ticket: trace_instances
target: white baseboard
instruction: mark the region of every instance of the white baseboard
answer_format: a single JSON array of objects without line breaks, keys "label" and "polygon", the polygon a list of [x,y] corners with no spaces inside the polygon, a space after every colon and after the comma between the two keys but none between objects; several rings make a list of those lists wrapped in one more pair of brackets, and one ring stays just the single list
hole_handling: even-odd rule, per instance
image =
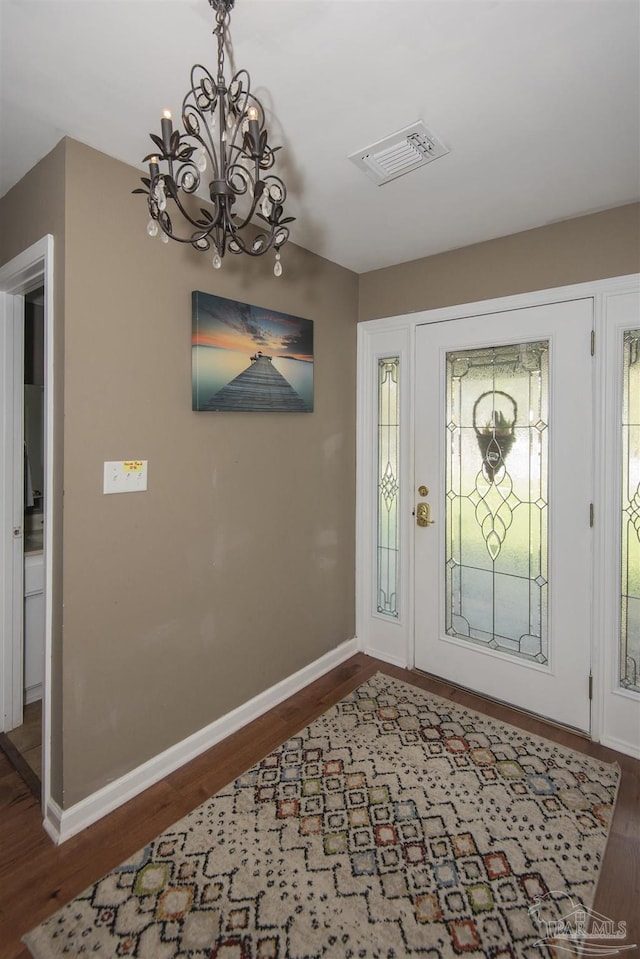
[{"label": "white baseboard", "polygon": [[61,807],[50,797],[45,810],[45,815],[43,823],[43,827],[50,837],[55,843],[59,843],[63,841],[61,838],[62,830],[62,817],[63,815]]},{"label": "white baseboard", "polygon": [[44,829],[58,845],[86,828],[230,735],[251,722],[358,652],[356,639],[351,639],[269,689],[133,770],[67,809],[61,809],[54,801],[49,801],[45,810]]},{"label": "white baseboard", "polygon": [[28,705],[42,699],[43,691],[42,683],[26,688],[24,692],[24,705]]},{"label": "white baseboard", "polygon": [[631,743],[608,736],[602,736],[599,741],[601,745],[617,751],[633,758],[640,759],[640,746],[636,743]]},{"label": "white baseboard", "polygon": [[367,655],[403,669],[408,669],[409,667],[406,657],[398,656],[392,654],[385,650],[377,649],[368,645],[361,646],[361,651]]}]

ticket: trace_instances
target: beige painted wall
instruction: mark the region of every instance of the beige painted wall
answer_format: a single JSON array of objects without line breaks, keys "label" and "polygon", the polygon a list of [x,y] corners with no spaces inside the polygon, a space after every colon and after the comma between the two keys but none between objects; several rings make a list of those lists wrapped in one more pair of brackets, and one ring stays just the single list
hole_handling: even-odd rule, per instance
[{"label": "beige painted wall", "polygon": [[414,312],[634,273],[640,271],[640,204],[632,204],[604,212],[574,219],[360,275],[359,302],[359,320],[366,320]]},{"label": "beige painted wall", "polygon": [[[129,194],[138,183],[138,171],[72,142],[68,152],[65,400],[64,735],[65,807],[75,802],[273,685],[354,635],[355,320],[357,313],[357,277],[292,245],[283,251],[284,277],[273,277],[273,261],[228,258],[220,272],[212,270],[209,257],[147,237],[145,198]],[[315,411],[311,414],[199,414],[191,411],[191,291],[209,292],[313,319],[315,337]],[[148,493],[108,496],[102,494],[103,460],[148,459]]]},{"label": "beige painted wall", "polygon": [[[66,142],[62,142],[0,200],[0,264],[6,263],[48,234],[54,236],[54,359],[56,363],[64,357],[64,287],[65,267],[64,242],[65,220],[65,170]],[[54,541],[56,549],[53,565],[53,628],[51,717],[52,721],[51,789],[52,797],[60,803],[63,791],[62,770],[62,720],[61,707],[62,669],[61,646],[62,622],[62,526],[63,379],[61,375],[55,384],[54,413],[56,419],[54,461],[54,503],[51,511],[54,527]]]},{"label": "beige painted wall", "polygon": [[[273,277],[273,259],[226,258],[222,271],[214,271],[207,256],[147,237],[145,199],[130,193],[138,184],[138,171],[73,141],[66,141],[66,250],[64,383],[63,734],[64,808],[69,807],[354,636],[355,380],[356,275],[289,244],[283,252],[284,277]],[[191,291],[209,292],[313,319],[315,337],[315,411],[310,414],[244,414],[196,413],[191,410]],[[148,459],[148,492],[103,496],[104,460]]]}]

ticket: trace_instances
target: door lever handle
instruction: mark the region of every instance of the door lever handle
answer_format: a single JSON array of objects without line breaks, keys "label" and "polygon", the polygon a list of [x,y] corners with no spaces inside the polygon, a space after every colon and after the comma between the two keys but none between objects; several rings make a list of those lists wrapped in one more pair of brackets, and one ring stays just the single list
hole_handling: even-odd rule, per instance
[{"label": "door lever handle", "polygon": [[430,504],[426,503],[418,503],[416,509],[416,524],[421,527],[426,527],[429,525],[433,525],[435,521],[432,520],[430,514]]}]

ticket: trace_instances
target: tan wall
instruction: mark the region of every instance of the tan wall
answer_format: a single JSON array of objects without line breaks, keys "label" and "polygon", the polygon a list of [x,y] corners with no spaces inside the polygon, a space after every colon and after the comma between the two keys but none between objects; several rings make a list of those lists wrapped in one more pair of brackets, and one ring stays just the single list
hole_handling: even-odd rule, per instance
[{"label": "tan wall", "polygon": [[[130,194],[138,184],[138,171],[72,141],[68,145],[66,227],[68,271],[66,288],[64,582],[64,798],[65,808],[191,734],[354,636],[355,323],[357,314],[357,276],[290,245],[283,252],[284,276],[276,280],[271,255],[264,261],[227,257],[221,271],[213,271],[209,256],[146,236],[146,199]],[[312,319],[315,333],[315,411],[310,414],[195,413],[191,409],[191,291],[205,291]],[[103,496],[104,460],[148,459],[148,492]]]},{"label": "tan wall", "polygon": [[[62,364],[64,355],[65,202],[65,168],[66,142],[62,142],[0,200],[0,264],[5,264],[49,233],[54,237],[54,362]],[[63,793],[62,770],[62,726],[61,703],[62,669],[61,647],[62,627],[62,533],[63,397],[64,376],[56,379],[54,401],[54,504],[45,504],[53,517],[55,552],[53,559],[52,686],[51,696],[52,714],[51,794],[56,801],[61,802]]]},{"label": "tan wall", "polygon": [[360,275],[359,320],[366,320],[408,313],[634,273],[640,271],[640,204],[633,204],[604,212],[570,220]]},{"label": "tan wall", "polygon": [[[66,276],[64,306],[56,320],[64,324],[65,352],[57,373],[64,386],[64,466],[63,804],[66,809],[354,636],[355,380],[356,275],[289,244],[283,251],[284,277],[273,277],[273,259],[226,258],[222,271],[213,271],[209,257],[147,237],[145,199],[130,193],[138,184],[138,171],[73,141],[66,141]],[[315,341],[315,410],[308,414],[194,413],[191,409],[191,291],[206,291],[314,320]],[[102,495],[104,460],[148,459],[148,492],[112,496]],[[26,217],[22,202],[11,206],[12,221]]]}]

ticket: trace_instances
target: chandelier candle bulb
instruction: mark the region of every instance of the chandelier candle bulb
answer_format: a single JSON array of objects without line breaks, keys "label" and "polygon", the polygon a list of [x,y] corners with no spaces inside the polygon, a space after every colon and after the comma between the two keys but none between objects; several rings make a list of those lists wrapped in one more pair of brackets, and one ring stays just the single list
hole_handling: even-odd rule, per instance
[{"label": "chandelier candle bulb", "polygon": [[159,175],[159,169],[158,158],[154,156],[150,160],[149,167],[150,177],[153,179]]},{"label": "chandelier candle bulb", "polygon": [[164,144],[165,152],[170,153],[170,141],[173,130],[172,125],[172,115],[170,110],[164,110],[161,120],[161,127],[162,139]]},{"label": "chandelier candle bulb", "polygon": [[258,109],[254,106],[250,106],[247,111],[248,127],[248,134],[250,141],[252,152],[256,159],[259,159],[260,149],[260,135],[258,119]]}]

